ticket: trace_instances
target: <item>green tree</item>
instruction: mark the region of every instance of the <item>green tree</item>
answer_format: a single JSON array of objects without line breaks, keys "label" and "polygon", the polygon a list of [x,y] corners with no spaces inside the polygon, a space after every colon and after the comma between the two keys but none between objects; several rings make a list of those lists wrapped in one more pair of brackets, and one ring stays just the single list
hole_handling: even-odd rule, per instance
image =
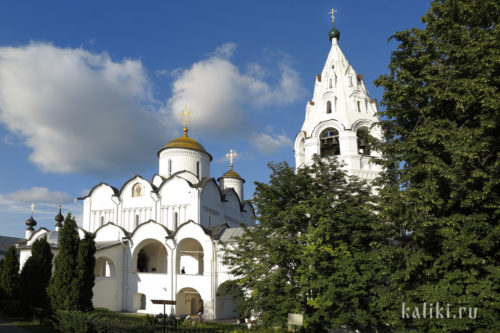
[{"label": "green tree", "polygon": [[[381,124],[385,131],[386,141],[382,145],[387,170],[384,187],[381,191],[381,215],[394,227],[391,234],[395,241],[387,262],[393,272],[390,286],[380,300],[386,309],[385,319],[395,330],[406,331],[412,328],[428,332],[443,332],[500,331],[500,266],[500,111],[500,28],[498,24],[500,4],[497,0],[442,0],[432,2],[429,10],[422,19],[426,28],[397,32],[393,37],[399,44],[391,59],[390,74],[381,76],[375,83],[385,88],[382,104],[385,108]],[[467,307],[466,318],[422,319],[422,308],[424,301],[430,306],[450,304],[450,313],[458,316],[459,307]],[[468,308],[478,308],[477,318],[469,318]],[[411,309],[408,318],[403,314],[402,301]],[[412,313],[418,305],[420,319]]]},{"label": "green tree", "polygon": [[77,259],[80,241],[77,229],[76,222],[69,212],[65,219],[64,224],[60,232],[60,236],[58,252],[54,262],[54,271],[50,280],[48,291],[52,310],[74,310],[78,309],[79,293],[74,287],[73,281],[76,277]]},{"label": "green tree", "polygon": [[338,164],[335,159],[327,160],[315,158],[313,166],[300,168],[296,174],[286,163],[270,166],[272,171],[269,184],[258,183],[254,200],[258,214],[259,224],[247,229],[234,249],[228,247],[226,260],[232,267],[232,273],[236,276],[235,285],[248,292],[238,306],[245,316],[252,314],[260,316],[265,325],[286,323],[288,313],[304,313],[306,326],[316,332],[345,324],[366,331],[379,325],[375,303],[377,286],[382,282],[377,249],[384,239],[382,229],[383,225],[379,222],[369,185],[354,177],[348,177]]},{"label": "green tree", "polygon": [[0,299],[3,299],[4,297],[4,293],[2,285],[2,276],[3,272],[4,258],[0,259]]},{"label": "green tree", "polygon": [[52,261],[53,255],[50,246],[45,237],[42,237],[33,242],[30,256],[25,263],[22,269],[20,277],[20,294],[22,304],[39,307],[46,309],[51,305],[47,295],[47,290],[52,272]]},{"label": "green tree", "polygon": [[7,299],[17,299],[19,292],[19,260],[15,246],[11,244],[5,254],[3,265],[1,273],[1,286],[3,290],[4,294]]},{"label": "green tree", "polygon": [[73,289],[78,292],[78,310],[86,312],[94,310],[92,302],[93,293],[92,289],[95,281],[94,269],[95,265],[95,253],[96,249],[95,245],[94,236],[87,232],[84,239],[80,243],[78,253],[76,271],[76,276],[73,282]]}]

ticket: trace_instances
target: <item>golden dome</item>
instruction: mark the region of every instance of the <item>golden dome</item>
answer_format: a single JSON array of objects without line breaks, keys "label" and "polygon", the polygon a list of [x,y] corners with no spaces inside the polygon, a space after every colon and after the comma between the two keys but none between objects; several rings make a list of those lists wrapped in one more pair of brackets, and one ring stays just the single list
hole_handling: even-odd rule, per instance
[{"label": "golden dome", "polygon": [[221,178],[233,178],[240,179],[244,181],[242,177],[236,172],[234,171],[232,167],[231,166],[230,170],[223,174]]},{"label": "golden dome", "polygon": [[187,133],[188,131],[186,127],[182,130],[184,131],[184,135],[181,137],[176,138],[172,140],[163,147],[158,151],[158,156],[164,150],[170,148],[177,148],[194,150],[199,151],[205,153],[210,157],[210,162],[212,159],[212,157],[205,149],[200,143],[195,140],[188,137]]}]

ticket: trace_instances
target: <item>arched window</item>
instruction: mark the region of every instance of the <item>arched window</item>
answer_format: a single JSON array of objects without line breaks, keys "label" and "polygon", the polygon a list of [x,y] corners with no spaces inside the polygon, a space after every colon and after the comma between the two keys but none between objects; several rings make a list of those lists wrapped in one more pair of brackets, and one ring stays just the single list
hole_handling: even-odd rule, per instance
[{"label": "arched window", "polygon": [[141,183],[136,183],[132,188],[132,197],[140,197],[144,195],[144,188]]},{"label": "arched window", "polygon": [[327,128],[321,133],[320,138],[320,155],[323,157],[335,155],[340,155],[339,133],[336,129],[332,128]]},{"label": "arched window", "polygon": [[198,160],[196,163],[196,176],[199,180],[200,176],[200,163]]},{"label": "arched window", "polygon": [[331,101],[327,101],[326,110],[326,112],[327,114],[332,113],[332,105]]},{"label": "arched window", "polygon": [[365,127],[359,128],[356,133],[357,139],[358,149],[358,153],[361,155],[368,156],[370,155],[369,134],[368,128]]},{"label": "arched window", "polygon": [[168,175],[171,176],[172,174],[172,161],[170,158],[168,161]]}]

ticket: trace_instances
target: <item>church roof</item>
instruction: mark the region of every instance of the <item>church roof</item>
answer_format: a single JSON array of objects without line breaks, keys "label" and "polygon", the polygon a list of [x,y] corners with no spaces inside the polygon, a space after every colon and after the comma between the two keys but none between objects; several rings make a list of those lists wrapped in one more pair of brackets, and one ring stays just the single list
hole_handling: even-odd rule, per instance
[{"label": "church roof", "polygon": [[241,227],[239,228],[229,228],[225,229],[219,239],[222,242],[230,242],[234,241],[238,238],[242,236],[245,230],[246,229]]},{"label": "church roof", "polygon": [[210,158],[212,161],[212,157],[199,142],[187,136],[188,129],[184,127],[184,133],[182,137],[179,137],[172,140],[163,147],[158,151],[158,156],[164,149],[175,148],[188,149],[202,152],[207,154]]},{"label": "church roof", "polygon": [[220,178],[233,178],[243,180],[244,183],[244,180],[238,173],[234,171],[232,167],[231,166],[230,170],[223,174],[219,179],[220,181]]}]

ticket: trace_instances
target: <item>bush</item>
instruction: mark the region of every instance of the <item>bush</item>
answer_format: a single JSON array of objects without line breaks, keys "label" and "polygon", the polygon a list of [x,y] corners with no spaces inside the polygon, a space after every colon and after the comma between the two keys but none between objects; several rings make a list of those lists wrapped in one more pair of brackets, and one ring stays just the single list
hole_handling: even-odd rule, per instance
[{"label": "bush", "polygon": [[78,311],[74,311],[58,310],[54,313],[53,327],[62,332],[66,332],[85,333],[89,332],[88,319],[88,314]]}]

